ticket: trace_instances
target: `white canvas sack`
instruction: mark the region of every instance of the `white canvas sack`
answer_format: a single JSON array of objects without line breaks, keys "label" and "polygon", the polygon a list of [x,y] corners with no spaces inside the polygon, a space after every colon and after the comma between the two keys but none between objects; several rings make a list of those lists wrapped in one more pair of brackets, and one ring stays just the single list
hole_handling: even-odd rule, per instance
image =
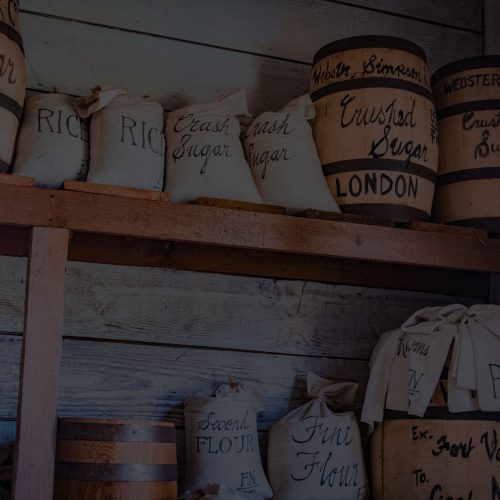
[{"label": "white canvas sack", "polygon": [[383,336],[375,348],[370,364],[371,371],[361,419],[373,427],[373,423],[383,421],[383,408],[404,411],[411,415],[423,416],[431,399],[451,345],[454,340],[451,362],[448,372],[448,408],[450,412],[483,411],[500,411],[500,305],[475,305],[469,308],[455,304],[444,307],[425,308],[414,314],[400,329]]},{"label": "white canvas sack", "polygon": [[256,494],[266,498],[272,498],[272,491],[266,478],[261,462],[256,421],[258,412],[261,408],[253,393],[242,385],[220,386],[212,397],[194,396],[186,401],[185,412],[187,467],[186,486],[188,490],[195,491],[212,483],[223,484],[242,496],[249,499]]},{"label": "white canvas sack", "polygon": [[286,207],[290,213],[311,209],[335,212],[339,212],[339,208],[331,194],[326,182],[308,121],[315,117],[315,107],[308,94],[293,100],[279,112],[266,112],[257,117],[246,131],[244,143],[246,156],[256,184],[264,203]]},{"label": "white canvas sack", "polygon": [[245,158],[240,138],[240,122],[238,117],[249,117],[245,91],[239,91],[215,102],[185,107],[169,113],[166,124],[167,146],[167,189],[173,202],[190,202],[199,197],[212,197],[258,203],[262,203]]},{"label": "white canvas sack", "polygon": [[275,493],[274,500],[363,500],[369,497],[369,489],[364,463],[361,439],[358,424],[352,412],[336,413],[332,410],[351,405],[358,386],[352,383],[343,383],[335,384],[330,381],[309,373],[307,378],[308,394],[312,401],[296,409],[271,427],[269,438],[268,455],[268,470],[270,482]]},{"label": "white canvas sack", "polygon": [[446,308],[426,308],[412,315],[402,326],[397,351],[392,366],[387,394],[386,409],[404,411],[412,415],[423,417],[430,402],[439,379],[452,342],[456,333],[456,327],[448,322]]},{"label": "white canvas sack", "polygon": [[123,91],[116,89],[96,89],[91,96],[80,100],[78,110],[82,117],[91,116],[90,137],[90,160],[88,182],[151,190],[162,191],[165,167],[164,113],[161,105],[145,98],[126,95]]},{"label": "white canvas sack", "polygon": [[14,174],[34,177],[38,186],[60,189],[65,180],[85,180],[88,168],[89,146],[88,122],[80,118],[75,109],[75,97],[54,93],[37,95],[26,99],[24,120],[20,132],[17,147],[17,154],[13,171]]}]

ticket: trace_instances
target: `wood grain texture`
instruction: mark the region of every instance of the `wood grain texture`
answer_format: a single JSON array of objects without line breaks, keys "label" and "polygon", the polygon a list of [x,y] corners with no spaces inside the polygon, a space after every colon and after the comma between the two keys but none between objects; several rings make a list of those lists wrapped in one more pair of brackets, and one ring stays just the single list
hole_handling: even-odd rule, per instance
[{"label": "wood grain texture", "polygon": [[83,193],[0,185],[0,225],[34,225],[46,227],[63,227],[76,231],[186,242],[208,246],[219,246],[307,255],[311,258],[319,256],[419,266],[492,272],[500,271],[500,241],[493,239],[485,241],[453,234],[435,233],[303,218],[196,206]]},{"label": "wood grain texture", "polygon": [[[343,2],[331,2],[320,0],[280,0],[271,2],[264,0],[239,0],[228,3],[223,0],[218,0],[207,3],[202,0],[175,0],[166,4],[161,0],[127,2],[112,0],[104,3],[94,0],[82,4],[75,0],[60,2],[56,0],[25,0],[22,4],[23,10],[108,26],[175,39],[310,63],[316,50],[335,39],[368,34],[393,35],[411,39],[422,46],[436,65],[449,58],[454,50],[467,51],[479,40],[482,29],[481,0],[438,0],[401,1],[393,0],[358,0]],[[441,26],[437,26],[399,17],[398,14],[440,22]],[[447,24],[475,30],[477,34],[446,28]],[[454,41],[470,44],[469,48],[453,46]],[[349,3],[367,7],[371,10],[357,8]]]},{"label": "wood grain texture", "polygon": [[484,4],[484,54],[491,55],[500,54],[500,33],[498,27],[500,24],[500,3],[496,0],[483,0]]},{"label": "wood grain texture", "polygon": [[[320,358],[301,356],[282,356],[259,353],[120,343],[65,339],[63,343],[59,405],[59,415],[85,417],[159,419],[174,422],[177,427],[184,427],[183,406],[185,398],[195,393],[210,394],[220,383],[227,383],[230,374],[239,380],[258,387],[265,392],[265,411],[259,418],[259,429],[267,429],[269,425],[306,401],[305,390],[305,374],[311,370],[321,376],[341,381],[350,380],[361,384],[355,402],[355,411],[360,412],[368,375],[368,362],[363,360]],[[16,371],[21,344],[20,336],[0,334],[0,419],[12,419],[16,414],[17,389],[18,379]]]},{"label": "wood grain texture", "polygon": [[482,7],[481,0],[427,0],[411,1],[389,0],[346,0],[349,4],[377,10],[385,11],[394,15],[402,15],[438,23],[443,25],[447,25],[474,30],[480,32],[482,29]]},{"label": "wood grain texture", "polygon": [[31,177],[15,175],[0,173],[0,184],[9,184],[21,186],[26,186],[33,187],[35,184],[35,178]]},{"label": "wood grain texture", "polygon": [[286,208],[278,206],[259,203],[246,202],[240,201],[217,198],[201,197],[193,201],[192,204],[203,206],[219,208],[223,208],[248,211],[252,212],[267,213],[286,215]]},{"label": "wood grain texture", "polygon": [[[152,267],[209,272],[265,278],[296,279],[343,285],[351,285],[436,293],[456,297],[474,297],[481,301],[489,295],[489,273],[442,269],[434,269],[403,265],[396,266],[388,263],[360,262],[336,258],[319,258],[311,259],[304,255],[277,253],[270,254],[263,251],[212,246],[208,248],[193,244],[166,243],[158,240],[87,234],[73,232],[69,250],[69,260],[96,263]],[[25,257],[28,251],[28,228],[0,225],[0,255]]]},{"label": "wood grain texture", "polygon": [[64,302],[64,285],[69,231],[62,229],[34,228],[32,230],[26,289],[26,310],[20,368],[19,395],[18,400],[16,448],[14,468],[14,477],[13,500],[51,500],[53,492],[54,459],[56,439],[56,435],[59,368],[61,356]]},{"label": "wood grain texture", "polygon": [[[423,307],[445,305],[451,302],[472,303],[471,299],[410,292],[392,291],[297,281],[280,281],[167,270],[77,263],[69,263],[67,273],[64,332],[66,336],[144,342],[185,346],[199,346],[283,354],[368,359],[379,335],[383,332],[397,327],[415,311]],[[25,259],[0,258],[0,332],[22,332],[23,289],[25,278]]]},{"label": "wood grain texture", "polygon": [[134,198],[146,200],[164,201],[168,201],[168,193],[150,190],[100,184],[76,181],[64,181],[63,188],[68,191],[84,192],[89,193],[102,194],[110,196],[116,196]]},{"label": "wood grain texture", "polygon": [[[62,92],[78,95],[86,93],[97,84],[119,87],[133,94],[150,95],[168,109],[174,109],[190,103],[211,101],[238,88],[248,89],[250,112],[257,114],[265,110],[279,109],[294,97],[305,93],[309,90],[310,65],[314,52],[334,38],[373,33],[400,35],[418,42],[428,52],[431,71],[455,59],[479,54],[482,50],[482,37],[477,34],[428,25],[413,21],[371,12],[354,12],[353,7],[339,6],[333,13],[316,10],[304,17],[304,7],[299,8],[301,17],[297,16],[295,25],[282,22],[286,17],[281,13],[273,19],[267,30],[274,39],[294,40],[294,47],[287,51],[277,51],[277,58],[254,54],[255,41],[262,38],[255,36],[253,27],[239,10],[235,15],[239,16],[237,26],[245,25],[251,27],[250,46],[245,49],[235,40],[229,42],[228,49],[222,49],[208,41],[189,43],[175,37],[159,39],[155,36],[129,32],[33,14],[23,14],[22,27],[28,61],[28,87],[34,90],[51,90],[55,88]],[[289,37],[287,33],[301,28],[307,31],[299,36]],[[218,26],[218,32],[223,33],[231,23],[224,21]],[[127,54],[122,60],[115,54]],[[238,41],[243,38],[238,27]],[[106,51],[100,50],[103,46],[108,47]],[[277,4],[269,2],[275,9]]]}]

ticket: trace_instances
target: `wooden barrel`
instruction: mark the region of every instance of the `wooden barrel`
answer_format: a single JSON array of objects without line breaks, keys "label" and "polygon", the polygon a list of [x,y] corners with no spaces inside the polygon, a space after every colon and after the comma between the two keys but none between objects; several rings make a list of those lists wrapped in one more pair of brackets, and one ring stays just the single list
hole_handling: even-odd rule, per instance
[{"label": "wooden barrel", "polygon": [[60,418],[58,424],[54,495],[54,500],[177,500],[177,469],[175,428],[173,424],[151,421],[82,419]]},{"label": "wooden barrel", "polygon": [[16,139],[22,117],[26,85],[26,74],[23,44],[19,31],[18,0],[0,0],[0,121],[1,125],[0,140],[0,172],[9,172],[13,159]]},{"label": "wooden barrel", "polygon": [[345,39],[334,42],[320,49],[315,55],[311,81],[311,97],[315,104],[316,116],[312,124],[315,141],[329,187],[339,206],[343,212],[376,216],[402,221],[430,219],[437,167],[437,125],[430,87],[425,53],[420,47],[408,41],[392,37],[368,36]]},{"label": "wooden barrel", "polygon": [[431,80],[436,104],[439,129],[439,162],[434,217],[438,222],[478,227],[493,233],[500,233],[500,56],[481,56],[454,62],[440,69],[433,75]]},{"label": "wooden barrel", "polygon": [[384,422],[376,425],[371,444],[372,496],[374,500],[400,499],[427,500],[461,499],[465,500],[484,499],[500,500],[500,447],[497,440],[500,435],[500,413],[474,411],[462,413],[449,413],[447,406],[447,389],[448,370],[446,366],[436,388],[431,402],[423,418],[413,417],[403,412],[385,410]]}]

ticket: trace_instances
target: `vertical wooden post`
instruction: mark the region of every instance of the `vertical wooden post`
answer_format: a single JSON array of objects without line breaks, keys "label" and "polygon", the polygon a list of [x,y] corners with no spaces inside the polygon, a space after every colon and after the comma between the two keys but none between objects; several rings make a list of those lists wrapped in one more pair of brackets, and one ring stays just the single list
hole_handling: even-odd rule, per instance
[{"label": "vertical wooden post", "polygon": [[58,384],[62,345],[65,269],[67,259],[69,231],[65,229],[41,228],[32,228],[31,244],[28,267],[25,307],[25,321],[21,362],[14,472],[13,500],[53,500],[53,491],[57,414]]},{"label": "vertical wooden post", "polygon": [[489,55],[500,54],[500,32],[498,28],[500,24],[500,2],[497,0],[483,0],[484,4],[484,36],[484,54]]}]

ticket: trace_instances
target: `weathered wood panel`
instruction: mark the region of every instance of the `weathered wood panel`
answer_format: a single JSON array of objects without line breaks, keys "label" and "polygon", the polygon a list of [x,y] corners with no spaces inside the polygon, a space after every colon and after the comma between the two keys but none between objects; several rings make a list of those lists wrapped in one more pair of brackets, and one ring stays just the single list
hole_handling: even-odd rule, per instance
[{"label": "weathered wood panel", "polygon": [[[29,87],[35,90],[50,90],[54,89],[71,94],[83,94],[97,84],[116,86],[134,94],[149,95],[158,100],[167,109],[173,109],[189,103],[207,101],[239,88],[248,89],[250,111],[255,113],[280,107],[292,98],[308,91],[310,66],[302,62],[295,62],[195,44],[127,32],[26,13],[22,20],[22,29],[26,47]],[[282,53],[310,64],[313,52],[332,39],[332,32],[337,39],[345,35],[383,33],[399,34],[420,43],[428,51],[431,69],[457,58],[478,54],[482,51],[482,36],[430,25],[422,29],[420,23],[369,12],[371,25],[363,25],[350,7],[343,18],[335,14],[336,26],[329,21],[322,28],[316,27],[302,37],[290,37],[284,34],[279,38],[297,40],[297,47]],[[313,19],[323,20],[323,16],[318,11]],[[308,47],[307,52],[299,53],[300,48]],[[287,30],[295,31],[294,27],[286,26]]]},{"label": "weathered wood panel", "polygon": [[382,11],[398,15],[402,15],[429,21],[436,22],[442,25],[449,25],[477,31],[482,31],[482,0],[410,0],[406,1],[396,0],[346,0],[349,4]]},{"label": "weathered wood panel", "polygon": [[[417,309],[433,305],[445,305],[451,302],[471,303],[470,299],[431,294],[373,289],[297,281],[261,279],[147,268],[70,263],[67,272],[65,335],[70,336],[211,347],[275,353],[368,359],[379,335],[383,332],[398,326]],[[24,295],[25,259],[0,257],[0,331],[21,332]]]},{"label": "weathered wood panel", "polygon": [[[262,430],[305,401],[305,378],[307,371],[313,370],[318,375],[341,381],[350,380],[361,383],[354,408],[360,411],[368,374],[368,362],[360,360],[335,359],[295,356],[280,356],[269,354],[189,348],[152,346],[136,344],[103,342],[65,339],[63,343],[59,406],[59,416],[127,418],[147,418],[172,420],[179,427],[183,427],[183,403],[185,398],[195,393],[209,393],[222,383],[226,383],[229,375],[246,382],[254,384],[265,392],[265,411],[259,419],[259,426]],[[12,419],[16,416],[19,357],[21,344],[21,336],[0,334],[0,419]]]},{"label": "weathered wood panel", "polygon": [[[22,7],[28,11],[144,33],[150,33],[161,37],[192,42],[310,63],[315,52],[323,45],[337,39],[356,35],[375,34],[402,36],[418,43],[425,49],[433,65],[450,60],[454,53],[465,52],[480,43],[481,35],[447,28],[445,24],[470,24],[476,31],[481,32],[481,0],[442,1],[428,0],[415,2],[392,0],[366,0],[358,3],[364,6],[392,13],[392,15],[340,3],[323,1],[283,0],[269,2],[268,0],[207,1],[199,0],[178,0],[167,3],[161,0],[128,2],[116,0],[104,3],[97,0],[91,0],[84,3],[74,0],[62,2],[55,0],[23,0]],[[426,17],[443,24],[438,26],[395,16],[394,12],[417,17]]]},{"label": "weathered wood panel", "polygon": [[484,0],[484,53],[488,55],[500,54],[500,32],[499,28],[500,24],[500,2],[497,0]]}]

